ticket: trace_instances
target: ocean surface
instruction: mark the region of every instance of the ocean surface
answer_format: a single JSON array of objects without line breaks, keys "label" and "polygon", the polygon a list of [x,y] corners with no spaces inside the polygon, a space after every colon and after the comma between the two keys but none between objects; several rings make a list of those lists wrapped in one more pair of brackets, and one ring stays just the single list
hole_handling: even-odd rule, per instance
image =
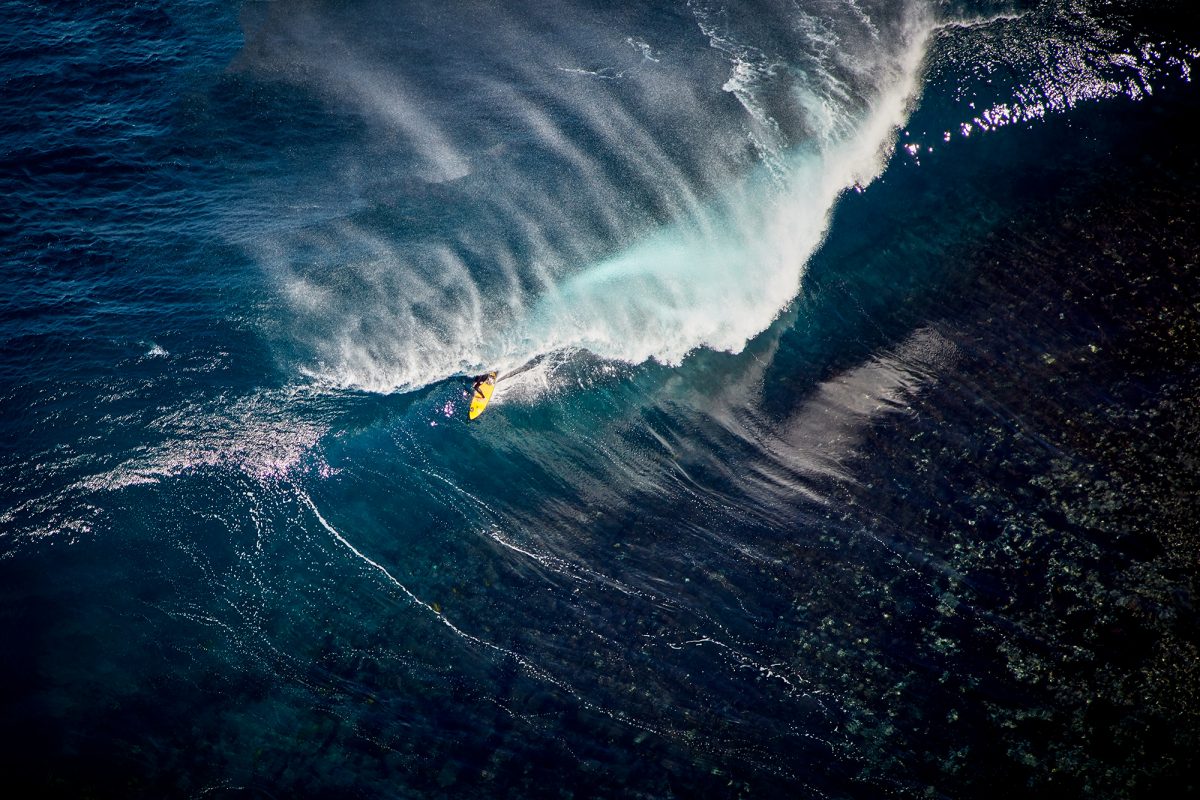
[{"label": "ocean surface", "polygon": [[[5,784],[41,798],[1156,798],[1196,796],[1200,747],[1200,9],[1190,0],[276,0],[272,2],[2,0],[0,22],[0,756]],[[466,422],[472,375],[502,372],[492,406]]]}]

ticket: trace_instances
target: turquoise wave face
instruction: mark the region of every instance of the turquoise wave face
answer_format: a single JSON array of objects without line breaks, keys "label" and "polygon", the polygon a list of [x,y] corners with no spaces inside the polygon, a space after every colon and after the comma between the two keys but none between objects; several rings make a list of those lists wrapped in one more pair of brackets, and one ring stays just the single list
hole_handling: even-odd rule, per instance
[{"label": "turquoise wave face", "polygon": [[[1200,739],[1193,702],[1197,384],[1197,96],[1191,78],[1200,50],[1182,4],[1057,2],[686,2],[664,5],[401,3],[374,1],[226,5],[0,4],[3,285],[0,295],[0,637],[0,757],[9,774],[44,793],[108,796],[677,796],[974,797],[1008,784],[1069,797],[1135,796],[1189,784]],[[492,367],[503,372],[488,412],[468,424],[470,377]]]}]

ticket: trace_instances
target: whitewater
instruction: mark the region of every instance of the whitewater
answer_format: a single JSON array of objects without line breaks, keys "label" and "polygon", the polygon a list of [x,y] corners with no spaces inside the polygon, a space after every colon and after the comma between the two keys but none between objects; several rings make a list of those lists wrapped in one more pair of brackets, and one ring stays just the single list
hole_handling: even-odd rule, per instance
[{"label": "whitewater", "polygon": [[[629,18],[599,29],[566,30],[549,9],[535,22],[491,9],[486,26],[501,33],[470,54],[490,67],[486,75],[459,76],[445,85],[389,69],[387,55],[419,35],[398,27],[399,38],[368,33],[371,48],[338,46],[351,23],[329,9],[270,17],[248,32],[252,38],[239,68],[306,85],[334,108],[365,121],[363,153],[346,154],[326,188],[351,209],[328,221],[303,221],[245,244],[276,282],[290,319],[282,333],[304,344],[300,369],[320,384],[377,391],[411,390],[454,376],[490,369],[509,371],[547,354],[585,351],[616,362],[677,364],[697,347],[736,352],[772,322],[798,293],[806,261],[822,240],[832,208],[845,190],[866,187],[880,173],[915,98],[928,42],[943,22],[927,3],[828,3],[809,10],[781,6],[753,15],[692,1],[672,15],[686,37],[657,45]],[[434,221],[435,235],[354,215],[363,198],[393,192],[396,207],[422,207],[425,194],[462,205],[459,218]],[[432,10],[430,53],[462,44]],[[433,61],[422,68],[436,77],[441,67]]]}]

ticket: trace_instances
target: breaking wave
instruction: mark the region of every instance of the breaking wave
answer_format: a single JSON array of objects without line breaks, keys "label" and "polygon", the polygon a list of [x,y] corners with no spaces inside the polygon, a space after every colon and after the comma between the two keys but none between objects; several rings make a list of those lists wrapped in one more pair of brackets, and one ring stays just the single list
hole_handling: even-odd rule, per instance
[{"label": "breaking wave", "polygon": [[[760,4],[752,11],[696,1],[664,12],[672,38],[630,9],[568,30],[552,8],[531,21],[479,8],[496,35],[490,43],[467,42],[447,13],[431,8],[394,25],[366,25],[360,8],[351,19],[323,6],[270,14],[251,31],[241,67],[301,89],[361,126],[358,150],[339,154],[329,171],[337,176],[323,203],[345,209],[328,220],[301,219],[252,245],[259,260],[274,274],[289,315],[280,335],[301,345],[302,369],[320,382],[377,391],[415,388],[458,374],[489,368],[512,369],[550,352],[585,350],[612,361],[677,363],[698,347],[737,352],[768,325],[798,292],[806,260],[820,243],[837,196],[878,176],[915,93],[934,18],[924,3],[864,3],[851,1],[805,10],[790,4]],[[422,75],[393,75],[390,54],[419,45],[430,53]],[[477,65],[466,79],[456,65],[469,55]],[[430,217],[433,205],[455,208],[453,217]]]}]

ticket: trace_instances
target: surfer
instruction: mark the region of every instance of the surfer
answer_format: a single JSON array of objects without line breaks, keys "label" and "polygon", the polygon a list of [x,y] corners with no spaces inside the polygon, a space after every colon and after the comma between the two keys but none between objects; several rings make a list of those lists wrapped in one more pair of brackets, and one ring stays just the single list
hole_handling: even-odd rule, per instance
[{"label": "surfer", "polygon": [[481,387],[494,378],[494,373],[479,376],[475,378],[473,387],[475,396],[482,398],[487,397]]},{"label": "surfer", "polygon": [[474,381],[472,398],[469,413],[469,419],[474,419],[481,414],[491,398],[495,388],[497,373],[494,371],[478,377]]}]

